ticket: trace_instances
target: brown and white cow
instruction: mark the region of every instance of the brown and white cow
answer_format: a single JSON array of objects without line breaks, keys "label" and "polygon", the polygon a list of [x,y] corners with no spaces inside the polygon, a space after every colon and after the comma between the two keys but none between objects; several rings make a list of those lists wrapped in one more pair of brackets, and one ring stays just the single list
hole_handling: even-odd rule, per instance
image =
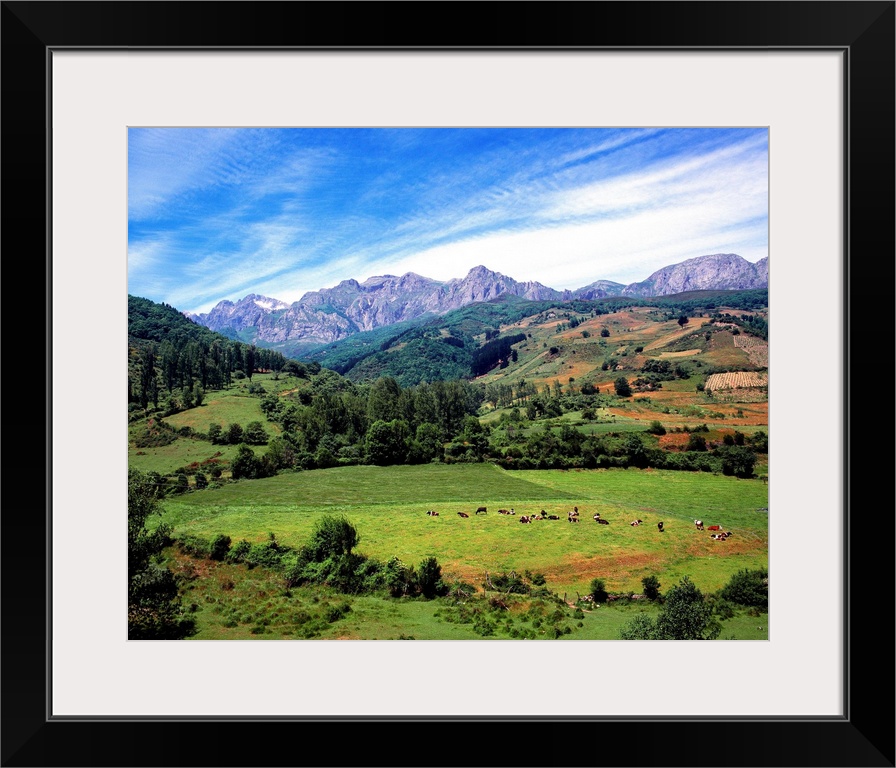
[{"label": "brown and white cow", "polygon": [[721,526],[719,525],[711,525],[713,526],[708,526],[706,529],[710,531],[721,531]]},{"label": "brown and white cow", "polygon": [[469,518],[469,515],[466,513],[462,512],[458,512],[457,515],[463,518]]},{"label": "brown and white cow", "polygon": [[428,510],[427,513],[427,515],[435,517],[435,516],[439,516],[439,513],[433,510]]},{"label": "brown and white cow", "polygon": [[636,519],[629,524],[634,527],[642,524],[643,520],[639,519]]},{"label": "brown and white cow", "polygon": [[695,525],[696,529],[701,531],[704,530],[704,525],[702,520],[694,520]]},{"label": "brown and white cow", "polygon": [[601,518],[597,520],[598,523],[604,525],[608,525],[610,524],[608,520]]},{"label": "brown and white cow", "polygon": [[657,527],[658,525],[658,531],[660,532],[664,532],[664,523],[662,522],[658,522]]}]

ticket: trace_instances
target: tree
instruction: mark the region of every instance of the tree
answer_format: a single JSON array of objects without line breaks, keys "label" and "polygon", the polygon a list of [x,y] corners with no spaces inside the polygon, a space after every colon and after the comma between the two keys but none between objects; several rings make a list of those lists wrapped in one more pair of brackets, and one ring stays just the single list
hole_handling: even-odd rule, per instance
[{"label": "tree", "polygon": [[238,423],[232,423],[228,426],[227,433],[227,443],[231,445],[236,445],[244,441],[244,434],[242,426]]},{"label": "tree", "polygon": [[269,437],[260,421],[253,421],[246,425],[244,435],[245,441],[251,445],[267,445]]},{"label": "tree", "polygon": [[659,592],[661,585],[658,579],[655,575],[650,575],[642,578],[642,585],[643,593],[649,600],[657,600],[661,594]]},{"label": "tree", "polygon": [[395,419],[388,422],[380,420],[374,421],[369,427],[366,437],[366,451],[368,460],[372,463],[381,466],[405,463],[407,457],[410,432],[406,421]]},{"label": "tree", "polygon": [[600,332],[601,337],[606,338],[610,336],[610,330],[606,328],[602,328]]},{"label": "tree", "polygon": [[608,595],[606,589],[605,580],[600,578],[596,578],[591,581],[589,588],[589,593],[592,597],[594,601],[599,603],[606,602]]},{"label": "tree", "polygon": [[740,605],[755,607],[767,610],[768,606],[768,569],[761,568],[756,570],[742,569],[733,575],[720,593],[721,598]]},{"label": "tree", "polygon": [[625,377],[620,377],[615,380],[614,385],[616,394],[621,397],[629,397],[632,395],[632,391],[628,381]]},{"label": "tree", "polygon": [[400,399],[402,390],[396,379],[390,376],[383,376],[376,380],[372,385],[368,396],[367,415],[370,422],[381,421],[386,422],[401,418]]},{"label": "tree", "polygon": [[421,592],[425,598],[432,599],[444,591],[444,586],[441,579],[441,567],[435,557],[430,556],[424,559],[420,564],[418,568],[418,581]]},{"label": "tree", "polygon": [[665,597],[664,604],[656,623],[659,639],[688,640],[714,640],[720,634],[721,626],[713,617],[711,605],[706,602],[701,591],[685,575],[678,585],[671,588]]},{"label": "tree", "polygon": [[254,479],[265,475],[262,469],[262,463],[248,445],[240,444],[237,450],[237,454],[231,464],[231,472],[233,479]]},{"label": "tree", "polygon": [[159,476],[131,469],[128,475],[128,638],[134,640],[155,639],[183,639],[194,632],[194,622],[185,615],[175,577],[163,562],[162,551],[169,542],[170,528],[162,523],[150,530],[149,519],[161,514]]},{"label": "tree", "polygon": [[678,322],[679,326],[683,326],[687,324],[689,321],[688,316],[683,314],[681,315],[680,315],[677,322]]},{"label": "tree", "polygon": [[417,427],[413,446],[415,457],[420,462],[429,462],[435,459],[439,459],[443,456],[444,448],[440,430],[435,424],[426,422],[421,424]]},{"label": "tree", "polygon": [[748,478],[752,476],[757,456],[751,449],[735,445],[727,446],[718,448],[717,453],[722,459],[722,471],[724,475]]},{"label": "tree", "polygon": [[694,434],[690,434],[686,448],[687,451],[707,451],[707,446],[706,439],[702,435]]},{"label": "tree", "polygon": [[304,554],[316,562],[322,562],[328,558],[346,555],[350,555],[361,539],[356,529],[344,516],[324,515],[317,521],[313,532],[308,542],[303,549]]},{"label": "tree", "polygon": [[698,588],[685,576],[678,584],[670,589],[666,596],[659,614],[655,620],[641,613],[636,619],[624,625],[620,632],[621,639],[630,640],[711,640],[717,638],[721,631],[721,624],[713,617],[712,608]]},{"label": "tree", "polygon": [[223,434],[222,425],[215,423],[210,423],[208,430],[208,439],[214,444],[221,444],[223,441]]}]

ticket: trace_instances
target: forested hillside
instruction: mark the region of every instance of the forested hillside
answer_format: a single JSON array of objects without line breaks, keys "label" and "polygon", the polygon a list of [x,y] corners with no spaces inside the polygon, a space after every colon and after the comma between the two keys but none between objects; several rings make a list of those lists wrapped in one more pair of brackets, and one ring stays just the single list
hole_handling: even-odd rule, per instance
[{"label": "forested hillside", "polygon": [[290,361],[280,353],[235,341],[195,323],[171,306],[128,295],[128,402],[139,409],[163,407],[168,414],[200,403],[204,391],[229,386],[235,378],[251,378],[255,371],[281,371],[288,367],[297,374],[319,369],[319,365],[305,366],[295,361]]}]

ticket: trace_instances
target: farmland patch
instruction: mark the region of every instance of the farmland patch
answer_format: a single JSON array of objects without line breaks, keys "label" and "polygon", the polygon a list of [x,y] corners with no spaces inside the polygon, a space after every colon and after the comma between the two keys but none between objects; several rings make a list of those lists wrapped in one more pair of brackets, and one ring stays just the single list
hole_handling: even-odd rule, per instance
[{"label": "farmland patch", "polygon": [[706,380],[705,388],[714,392],[719,390],[736,389],[742,389],[768,386],[768,374],[759,372],[739,371],[740,372],[719,373],[710,375]]}]

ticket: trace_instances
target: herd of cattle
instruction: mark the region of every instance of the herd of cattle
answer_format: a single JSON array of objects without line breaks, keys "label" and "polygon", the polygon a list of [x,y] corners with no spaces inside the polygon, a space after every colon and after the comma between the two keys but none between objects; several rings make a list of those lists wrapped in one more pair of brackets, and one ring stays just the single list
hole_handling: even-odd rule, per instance
[{"label": "herd of cattle", "polygon": [[[694,523],[697,530],[702,531],[706,530],[711,532],[711,539],[718,541],[725,541],[732,535],[732,531],[723,531],[720,525],[705,526],[702,520],[695,519]],[[543,508],[539,514],[523,515],[518,517],[519,522],[525,524],[543,520],[559,520],[561,516],[547,513]],[[568,514],[567,519],[571,524],[580,522],[579,510],[576,505]],[[593,515],[593,520],[599,524],[610,525],[609,521],[603,518],[599,512]],[[515,509],[498,509],[498,514],[505,515],[516,515]],[[487,506],[481,506],[476,509],[474,514],[487,514]],[[644,521],[640,519],[635,519],[628,524],[633,527],[640,526]],[[660,533],[666,532],[664,522],[660,521],[656,524]],[[440,514],[434,510],[427,510],[426,515],[437,518]],[[469,514],[459,510],[458,516],[462,518],[470,518]]]}]

